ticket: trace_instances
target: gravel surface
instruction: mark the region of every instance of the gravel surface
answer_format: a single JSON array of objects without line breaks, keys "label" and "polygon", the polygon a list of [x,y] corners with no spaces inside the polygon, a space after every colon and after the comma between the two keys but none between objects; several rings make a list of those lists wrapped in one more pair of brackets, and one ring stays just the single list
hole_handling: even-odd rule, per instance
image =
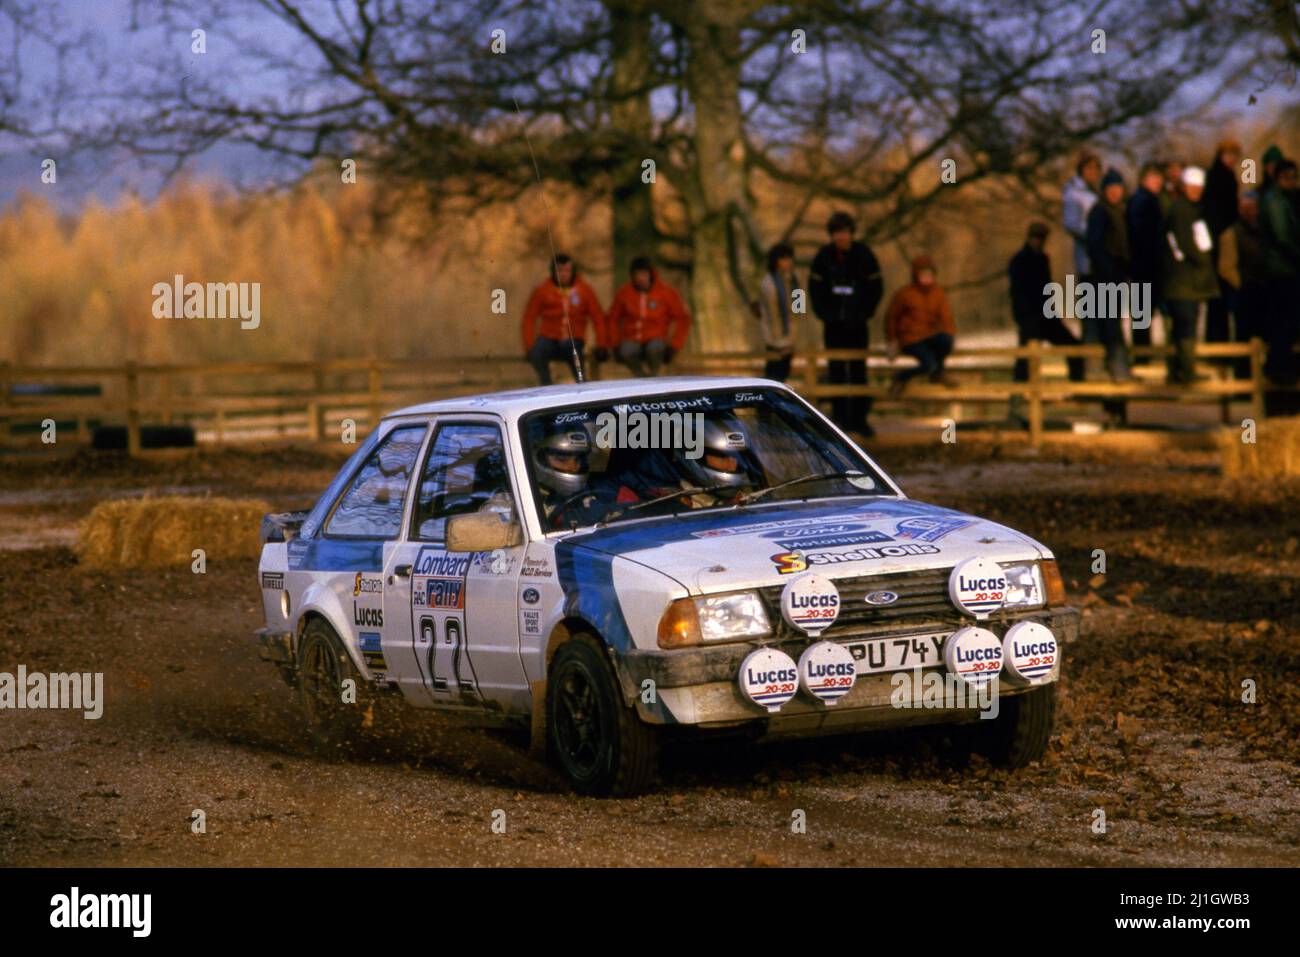
[{"label": "gravel surface", "polygon": [[[1187,454],[1120,462],[1082,455],[1031,457],[963,440],[962,446],[879,453],[910,495],[1001,520],[1047,542],[1059,555],[1085,634],[1067,650],[1056,735],[1043,763],[1017,773],[947,764],[941,731],[889,732],[769,745],[705,744],[669,750],[660,789],[634,800],[577,798],[516,737],[457,729],[424,714],[379,715],[360,757],[327,762],[308,751],[292,694],[252,650],[251,633],[261,622],[254,562],[161,572],[90,572],[79,567],[69,548],[77,520],[102,498],[165,489],[267,497],[279,508],[310,502],[342,457],[295,449],[213,453],[142,463],[80,457],[55,464],[24,463],[0,473],[0,567],[6,627],[0,631],[0,671],[103,671],[106,703],[101,720],[59,711],[0,711],[0,864],[37,865],[1300,865],[1300,513],[1300,484],[1230,484],[1218,477],[1212,458]],[[1242,682],[1254,681],[1258,703],[1242,704]],[[1106,551],[1106,574],[1092,574],[1095,549]],[[205,834],[192,830],[194,810],[205,814]],[[1092,829],[1098,809],[1106,814],[1106,833]],[[802,811],[805,832],[790,827]]]}]

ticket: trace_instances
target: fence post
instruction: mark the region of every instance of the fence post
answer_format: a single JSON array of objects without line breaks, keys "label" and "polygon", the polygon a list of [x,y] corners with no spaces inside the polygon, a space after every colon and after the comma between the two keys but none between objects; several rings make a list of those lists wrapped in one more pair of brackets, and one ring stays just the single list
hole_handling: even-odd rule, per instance
[{"label": "fence post", "polygon": [[11,400],[12,384],[12,368],[10,360],[2,360],[0,364],[0,450],[11,444],[11,424],[12,404]]},{"label": "fence post", "polygon": [[1265,378],[1264,374],[1265,352],[1265,346],[1263,340],[1258,337],[1254,337],[1250,340],[1251,406],[1252,418],[1258,423],[1265,418]]},{"label": "fence post", "polygon": [[141,451],[141,418],[138,405],[139,397],[139,391],[138,372],[134,361],[128,361],[125,366],[125,381],[128,455],[132,457],[138,457]]},{"label": "fence post", "polygon": [[1029,381],[1029,435],[1031,448],[1038,449],[1041,445],[1043,434],[1042,364],[1042,342],[1037,339],[1031,339],[1027,344],[1029,351],[1028,361]]},{"label": "fence post", "polygon": [[162,418],[163,424],[170,426],[173,422],[172,399],[173,395],[172,376],[170,369],[165,368],[160,371],[161,379],[161,397],[163,404]]},{"label": "fence post", "polygon": [[378,427],[382,411],[380,406],[381,372],[378,360],[371,358],[368,370],[368,379],[370,430],[374,431]]}]

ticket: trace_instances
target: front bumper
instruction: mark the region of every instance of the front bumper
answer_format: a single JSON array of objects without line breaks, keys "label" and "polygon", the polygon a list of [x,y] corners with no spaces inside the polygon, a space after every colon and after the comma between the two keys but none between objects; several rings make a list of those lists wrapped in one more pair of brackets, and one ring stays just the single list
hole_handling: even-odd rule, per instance
[{"label": "front bumper", "polygon": [[[977,708],[898,707],[894,702],[896,671],[858,676],[851,691],[831,708],[800,693],[776,714],[768,714],[744,697],[736,680],[741,664],[757,643],[741,642],[715,646],[672,650],[634,649],[620,656],[620,674],[628,700],[634,702],[643,721],[659,725],[691,725],[708,729],[720,729],[754,723],[765,724],[767,736],[814,734],[859,727],[899,727],[917,724],[944,723],[978,719]],[[981,625],[1000,635],[1018,621],[1036,621],[1048,627],[1062,644],[1077,639],[1080,613],[1068,605],[1022,613],[999,615]],[[954,631],[972,620],[953,618],[897,622],[835,639],[840,641],[909,636],[936,631]],[[773,646],[796,659],[813,639],[803,638],[773,642]],[[1023,693],[1026,689],[999,682],[999,697]],[[645,681],[653,682],[654,702],[646,702]],[[943,673],[942,667],[921,670],[920,674]]]}]

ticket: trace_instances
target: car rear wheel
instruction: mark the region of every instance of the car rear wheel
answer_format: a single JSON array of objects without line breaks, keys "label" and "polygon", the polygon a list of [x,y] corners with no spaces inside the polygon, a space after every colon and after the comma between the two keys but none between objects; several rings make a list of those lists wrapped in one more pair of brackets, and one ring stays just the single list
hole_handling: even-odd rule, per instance
[{"label": "car rear wheel", "polygon": [[300,646],[298,664],[299,668],[298,693],[313,744],[323,751],[338,752],[347,749],[355,743],[363,725],[367,702],[364,697],[362,679],[334,630],[322,619],[312,619],[305,628]]},{"label": "car rear wheel", "polygon": [[546,692],[547,741],[550,755],[577,792],[603,796],[624,796],[637,793],[652,784],[657,774],[658,742],[655,730],[641,721],[634,708],[624,704],[612,666],[602,647],[591,636],[580,636],[560,647],[552,662]]},{"label": "car rear wheel", "polygon": [[993,765],[1009,769],[1018,769],[1042,758],[1046,752],[1053,728],[1056,702],[1056,684],[1052,683],[1017,695],[1000,699],[1000,716],[990,721],[979,721],[972,725],[974,750],[986,756]]}]

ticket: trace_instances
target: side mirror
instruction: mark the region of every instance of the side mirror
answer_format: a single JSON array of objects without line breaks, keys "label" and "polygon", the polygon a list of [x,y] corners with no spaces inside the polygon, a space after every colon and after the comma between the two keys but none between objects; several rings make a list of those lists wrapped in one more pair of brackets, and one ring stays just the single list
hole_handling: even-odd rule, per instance
[{"label": "side mirror", "polygon": [[487,511],[452,516],[447,520],[445,535],[447,552],[484,552],[517,545],[522,542],[522,529],[510,514],[494,511]]}]

